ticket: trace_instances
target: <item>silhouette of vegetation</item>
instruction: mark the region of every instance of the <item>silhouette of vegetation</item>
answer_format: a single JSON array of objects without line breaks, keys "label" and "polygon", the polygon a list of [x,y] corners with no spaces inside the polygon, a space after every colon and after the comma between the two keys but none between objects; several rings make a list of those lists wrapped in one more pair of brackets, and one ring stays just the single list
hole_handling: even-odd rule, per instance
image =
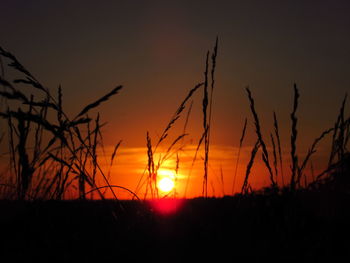
[{"label": "silhouette of vegetation", "polygon": [[[146,168],[135,191],[110,183],[110,171],[122,141],[117,142],[110,157],[108,172],[104,172],[99,163],[99,147],[103,148],[102,124],[98,113],[94,117],[92,112],[122,90],[123,86],[117,86],[105,95],[84,107],[72,119],[64,112],[62,87],[58,87],[55,95],[43,85],[9,52],[0,47],[0,96],[2,101],[0,116],[7,125],[7,133],[1,132],[0,143],[8,136],[8,171],[0,176],[0,207],[3,215],[0,220],[5,226],[2,236],[7,242],[1,247],[5,251],[2,255],[10,254],[12,261],[37,261],[53,255],[60,261],[75,260],[114,260],[120,256],[134,261],[155,258],[158,252],[162,261],[202,260],[221,261],[229,259],[261,262],[266,261],[293,262],[323,260],[333,260],[337,257],[348,258],[349,254],[346,241],[350,233],[349,221],[350,185],[350,155],[348,147],[350,134],[350,118],[346,116],[345,110],[347,95],[343,99],[339,112],[333,127],[324,130],[311,144],[304,158],[298,155],[297,141],[299,133],[297,113],[300,95],[298,88],[294,84],[294,97],[291,114],[290,149],[282,149],[277,114],[273,112],[273,130],[270,134],[271,147],[264,138],[263,129],[250,88],[246,88],[256,136],[247,165],[240,193],[234,194],[239,159],[249,120],[245,119],[239,144],[231,196],[211,199],[208,195],[208,184],[210,157],[210,132],[212,124],[213,100],[218,42],[217,38],[213,52],[207,52],[205,63],[204,81],[197,84],[189,91],[157,140],[152,140],[150,133],[146,133],[147,161]],[[183,140],[187,134],[186,129],[192,109],[194,93],[203,90],[201,105],[203,128],[192,161],[191,171],[201,147],[204,146],[202,198],[183,201],[181,208],[174,214],[160,214],[151,202],[140,200],[138,194],[142,187],[146,189],[144,199],[150,198],[165,199],[171,195],[160,196],[157,184],[157,175],[165,161],[176,156],[175,175],[179,172],[181,150],[184,146]],[[261,149],[263,163],[267,169],[270,186],[259,190],[253,190],[250,184],[251,172]],[[320,142],[328,136],[331,140],[330,153],[327,166],[323,172],[315,176],[311,158],[316,152]],[[188,107],[182,132],[170,140],[169,133]],[[119,201],[117,206],[115,189],[120,189],[129,193],[133,200]],[[288,152],[291,159],[290,175],[283,170],[283,152]],[[20,77],[9,80],[2,65],[4,61]],[[306,181],[306,169],[310,163],[312,180]],[[157,155],[161,144],[169,143],[162,155]],[[107,200],[104,194],[106,189],[111,192],[115,200]],[[221,182],[224,187],[223,173],[221,168]],[[186,193],[191,170],[186,181]]]},{"label": "silhouette of vegetation", "polygon": [[235,191],[235,187],[237,175],[238,166],[239,162],[241,149],[243,144],[243,141],[245,136],[247,124],[247,118],[245,118],[244,126],[243,126],[241,138],[240,138],[238,151],[236,163],[234,176],[233,179],[232,191],[232,195],[234,195]]},{"label": "silhouette of vegetation", "polygon": [[[57,90],[57,96],[52,95],[49,89],[45,87],[9,52],[1,48],[0,53],[2,63],[0,81],[1,86],[0,95],[4,100],[0,116],[7,121],[8,128],[9,170],[1,183],[3,198],[28,199],[63,199],[72,189],[76,190],[80,199],[86,199],[87,186],[90,190],[109,188],[115,199],[118,199],[109,183],[110,171],[105,175],[98,161],[98,146],[103,147],[99,112],[94,119],[87,114],[120,92],[123,86],[117,86],[105,95],[84,107],[73,119],[69,118],[63,108],[63,97],[61,85]],[[332,133],[331,150],[327,169],[310,182],[305,182],[304,187],[315,186],[334,171],[343,166],[344,160],[348,153],[349,131],[349,118],[345,118],[346,95],[333,128],[326,129],[312,144],[302,162],[298,156],[296,144],[298,132],[297,125],[298,119],[296,115],[300,95],[296,84],[294,84],[294,98],[291,116],[291,171],[289,185],[285,185],[285,176],[283,168],[281,141],[276,113],[273,112],[273,121],[274,132],[270,133],[271,147],[264,141],[261,125],[250,88],[246,88],[254,123],[257,140],[247,167],[241,192],[246,194],[250,187],[249,176],[255,160],[255,156],[260,148],[262,152],[262,159],[268,171],[272,190],[277,193],[288,186],[292,192],[302,187],[302,178],[306,178],[305,170],[320,141]],[[147,166],[148,176],[140,178],[135,194],[146,185],[145,199],[149,191],[152,198],[158,198],[157,173],[165,161],[177,155],[177,171],[180,163],[179,152],[183,146],[183,139],[186,135],[186,129],[193,104],[192,96],[203,87],[202,111],[203,115],[203,132],[199,140],[192,163],[193,167],[202,143],[204,147],[203,168],[204,166],[202,195],[208,198],[208,173],[213,96],[215,88],[215,74],[218,49],[218,37],[211,53],[207,51],[205,63],[204,81],[197,84],[190,90],[173,115],[155,145],[152,145],[151,136],[147,133],[147,150],[148,162]],[[165,153],[156,160],[154,158],[159,146],[167,139],[171,129],[178,121],[189,104],[189,109],[187,113],[183,131],[170,142]],[[248,122],[246,118],[243,128],[238,150],[235,173],[233,177],[233,194],[240,154]],[[11,81],[5,78],[4,61],[8,61],[8,66],[21,75]],[[119,140],[111,156],[110,168],[121,143]],[[106,185],[97,185],[96,181],[99,175]],[[95,191],[103,199],[103,193],[98,190],[94,190],[91,197]],[[277,182],[280,174],[282,181],[282,186]],[[190,173],[187,180],[186,189],[187,190]],[[274,161],[270,162],[270,153]],[[211,54],[211,63],[208,62]]]},{"label": "silhouette of vegetation", "polygon": [[[117,94],[123,88],[119,85],[102,97],[86,106],[72,119],[68,117],[63,108],[63,97],[61,85],[58,88],[57,97],[51,94],[49,89],[45,87],[20,63],[14,55],[0,47],[0,56],[9,62],[8,66],[23,76],[12,81],[5,80],[4,71],[0,77],[0,84],[2,88],[0,95],[3,99],[3,109],[0,113],[0,117],[7,120],[8,126],[10,170],[5,178],[6,182],[1,185],[5,187],[10,186],[10,190],[16,189],[15,194],[7,189],[4,198],[24,200],[29,199],[64,199],[72,187],[77,188],[79,199],[86,199],[86,188],[100,189],[96,183],[97,172],[117,200],[117,198],[98,162],[97,146],[102,143],[101,127],[99,113],[95,119],[95,127],[91,130],[91,123],[93,119],[89,117],[88,113]],[[111,166],[117,149],[117,146],[111,157]],[[103,199],[103,194],[98,190],[99,195]]]}]

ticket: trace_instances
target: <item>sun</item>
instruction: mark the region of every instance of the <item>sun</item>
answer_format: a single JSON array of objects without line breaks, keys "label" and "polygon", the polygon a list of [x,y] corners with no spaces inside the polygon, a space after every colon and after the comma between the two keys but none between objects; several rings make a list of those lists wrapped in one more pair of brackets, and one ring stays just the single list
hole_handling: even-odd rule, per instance
[{"label": "sun", "polygon": [[174,180],[169,177],[165,177],[163,178],[158,182],[158,186],[161,191],[164,192],[169,192],[173,189],[175,185]]}]

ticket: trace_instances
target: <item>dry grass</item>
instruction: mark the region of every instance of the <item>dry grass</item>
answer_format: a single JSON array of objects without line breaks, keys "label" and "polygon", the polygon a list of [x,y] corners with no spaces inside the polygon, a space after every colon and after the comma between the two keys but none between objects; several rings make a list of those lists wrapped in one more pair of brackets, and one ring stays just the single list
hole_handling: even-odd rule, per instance
[{"label": "dry grass", "polygon": [[282,182],[282,186],[283,188],[285,184],[284,179],[283,164],[282,157],[281,144],[280,140],[279,129],[277,117],[275,112],[273,112],[274,120],[274,128],[275,136],[277,140],[278,153],[279,157],[280,170]]},{"label": "dry grass", "polygon": [[[0,47],[0,56],[9,62],[8,66],[24,77],[10,81],[5,79],[3,73],[0,78],[1,90],[0,95],[4,100],[6,110],[0,112],[0,117],[6,119],[8,124],[10,170],[7,177],[8,182],[16,185],[16,199],[25,199],[29,196],[42,199],[62,199],[70,188],[77,188],[79,198],[86,199],[86,188],[97,189],[96,180],[98,173],[109,187],[109,182],[98,163],[97,147],[101,142],[103,136],[99,139],[101,125],[99,121],[99,114],[95,119],[95,128],[91,131],[91,124],[92,120],[87,114],[101,104],[107,101],[121,90],[123,86],[118,86],[102,97],[86,106],[71,120],[62,108],[63,101],[62,88],[58,87],[57,97],[53,96],[48,88],[44,87],[17,59],[14,55]],[[21,85],[27,86],[25,90],[36,94],[28,96],[21,90]],[[48,116],[56,116],[55,120]],[[115,155],[115,150],[112,157],[112,162]],[[111,186],[111,192],[115,195]],[[102,198],[102,192],[98,192]],[[85,126],[87,131],[83,131]]]},{"label": "dry grass", "polygon": [[246,89],[250,103],[250,108],[254,119],[255,125],[255,130],[260,144],[263,152],[262,158],[264,163],[267,168],[270,175],[271,186],[272,188],[276,188],[277,186],[276,182],[275,182],[272,170],[270,164],[268,151],[262,135],[260,123],[258,115],[255,109],[255,103],[250,90],[248,87]]},{"label": "dry grass", "polygon": [[247,165],[246,172],[244,180],[241,191],[241,194],[247,193],[248,189],[248,182],[250,174],[251,169],[254,163],[255,157],[258,150],[261,145],[260,142],[260,140],[258,139],[254,146],[252,150],[250,159]]},{"label": "dry grass", "polygon": [[298,158],[296,153],[296,149],[297,131],[297,120],[296,113],[298,105],[299,93],[296,84],[294,84],[294,97],[293,110],[291,114],[292,127],[291,140],[291,176],[290,187],[292,191],[294,191],[296,187],[296,182],[297,178],[296,177],[298,169]]},{"label": "dry grass", "polygon": [[[176,136],[174,140],[170,142],[168,147],[163,156],[160,156],[156,165],[153,157],[158,153],[157,151],[160,145],[165,142],[168,137],[170,131],[173,126],[178,122],[190,100],[195,93],[199,88],[203,86],[203,83],[198,83],[190,90],[175,112],[166,126],[157,142],[153,148],[152,145],[151,138],[148,131],[146,135],[148,164],[137,185],[135,192],[138,193],[146,185],[146,189],[144,199],[146,199],[150,191],[151,195],[151,198],[159,198],[159,193],[157,187],[157,177],[158,171],[162,166],[166,160],[170,159],[173,155],[176,155],[178,159],[178,152],[184,147],[180,145],[178,148],[175,148],[183,139],[187,134],[185,133],[192,107],[194,101],[191,101],[188,112],[187,112],[184,125],[183,132],[182,134]],[[178,160],[176,165],[175,170],[178,170],[179,162]],[[144,180],[146,169],[148,172],[148,176],[146,176],[146,180]]]},{"label": "dry grass", "polygon": [[239,163],[241,150],[243,143],[243,141],[245,137],[247,125],[247,118],[245,118],[244,126],[243,127],[241,137],[239,142],[239,146],[237,156],[235,168],[235,171],[233,179],[232,191],[232,195],[234,195],[235,191],[235,187],[237,176],[238,167]]},{"label": "dry grass", "polygon": [[[176,165],[175,170],[177,175],[180,167],[181,152],[185,144],[186,132],[193,106],[193,97],[196,92],[203,89],[201,104],[203,130],[198,142],[186,183],[185,196],[187,191],[192,170],[201,146],[204,145],[203,158],[203,175],[202,196],[208,197],[208,191],[210,147],[213,109],[218,48],[218,37],[212,51],[207,51],[205,59],[204,81],[197,84],[189,91],[165,127],[158,140],[152,144],[150,133],[146,133],[148,163],[136,189],[135,193],[121,186],[110,184],[110,171],[121,143],[120,140],[115,146],[110,158],[110,165],[107,175],[100,167],[98,149],[104,150],[99,112],[94,118],[92,112],[122,90],[123,86],[117,86],[103,96],[82,108],[73,118],[68,117],[63,108],[63,93],[60,85],[55,95],[36,78],[9,52],[0,47],[0,96],[4,102],[0,117],[6,120],[7,125],[9,170],[8,175],[1,177],[1,186],[8,198],[22,199],[63,199],[76,190],[79,199],[86,199],[88,193],[92,199],[96,191],[100,198],[104,198],[104,190],[108,189],[116,200],[117,198],[113,188],[119,188],[129,192],[138,199],[137,194],[142,187],[146,187],[145,199],[150,192],[151,198],[158,198],[157,173],[166,161],[176,156]],[[302,187],[301,182],[304,177],[306,187],[317,182],[321,178],[342,166],[349,151],[347,147],[350,136],[350,119],[345,117],[346,94],[343,100],[334,127],[326,130],[312,143],[302,162],[300,162],[297,151],[298,125],[297,112],[300,94],[296,84],[294,84],[294,97],[291,117],[291,129],[290,144],[291,170],[288,188],[292,191]],[[278,181],[281,176],[282,188],[287,183],[283,169],[283,162],[280,132],[276,113],[273,111],[273,125],[274,131],[270,133],[271,149],[267,144],[263,136],[260,120],[255,107],[255,103],[250,89],[246,88],[254,123],[257,141],[253,147],[247,167],[241,193],[248,193],[250,188],[249,179],[257,152],[261,149],[263,162],[268,171],[271,188],[278,192],[279,188]],[[332,142],[328,166],[324,172],[316,176],[311,168],[314,180],[309,185],[306,180],[306,168],[319,143],[329,134],[332,134]],[[245,119],[241,134],[233,179],[232,194],[234,194],[240,155],[247,128],[247,119]],[[8,67],[22,76],[11,81],[5,78],[3,61],[8,61]],[[168,136],[178,121],[185,114],[182,133],[175,135],[171,141]],[[166,143],[162,148],[166,150],[161,156],[158,152],[160,145]],[[220,180],[223,188],[224,180],[221,166]],[[97,181],[102,180],[106,185],[97,185]],[[155,161],[155,155],[160,157]],[[269,161],[272,153],[273,160]],[[188,108],[186,115],[184,110]]]}]

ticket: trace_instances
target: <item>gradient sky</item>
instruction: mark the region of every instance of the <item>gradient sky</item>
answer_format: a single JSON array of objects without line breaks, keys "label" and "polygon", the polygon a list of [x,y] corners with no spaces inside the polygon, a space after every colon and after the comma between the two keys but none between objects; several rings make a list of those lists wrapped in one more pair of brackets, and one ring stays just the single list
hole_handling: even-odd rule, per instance
[{"label": "gradient sky", "polygon": [[[324,130],[333,125],[344,95],[350,88],[350,1],[342,1],[187,1],[183,0],[175,1],[32,1],[0,0],[0,45],[14,54],[42,83],[54,91],[60,83],[64,93],[64,105],[68,113],[75,114],[84,106],[111,90],[115,85],[124,84],[122,92],[100,108],[103,120],[108,122],[105,131],[105,142],[112,145],[123,138],[123,147],[144,147],[146,143],[145,136],[147,129],[156,139],[188,91],[197,83],[202,81],[206,51],[213,48],[216,36],[219,36],[219,50],[217,72],[217,84],[214,97],[212,145],[237,147],[244,117],[251,119],[248,100],[244,89],[248,84],[253,92],[264,130],[272,131],[272,111],[276,110],[281,123],[283,145],[289,144],[290,121],[289,116],[292,108],[293,82],[297,82],[301,95],[299,112],[299,144],[306,147]],[[193,131],[202,128],[195,112],[191,123]],[[253,144],[253,125],[251,121],[248,127],[250,131],[247,146]],[[194,107],[200,113],[200,94],[195,101]]]}]

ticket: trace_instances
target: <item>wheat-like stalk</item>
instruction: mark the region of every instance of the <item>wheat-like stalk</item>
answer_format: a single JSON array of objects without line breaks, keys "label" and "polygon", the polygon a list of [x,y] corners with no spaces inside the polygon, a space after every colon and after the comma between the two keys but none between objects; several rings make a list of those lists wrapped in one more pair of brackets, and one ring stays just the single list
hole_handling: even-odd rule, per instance
[{"label": "wheat-like stalk", "polygon": [[262,148],[263,153],[262,157],[266,167],[267,167],[268,171],[270,175],[271,186],[274,188],[277,186],[275,180],[274,182],[273,173],[270,165],[269,158],[269,157],[266,145],[263,139],[260,126],[259,118],[255,109],[255,103],[250,90],[248,86],[246,89],[250,103],[250,107],[255,123],[255,130],[259,141]]}]

